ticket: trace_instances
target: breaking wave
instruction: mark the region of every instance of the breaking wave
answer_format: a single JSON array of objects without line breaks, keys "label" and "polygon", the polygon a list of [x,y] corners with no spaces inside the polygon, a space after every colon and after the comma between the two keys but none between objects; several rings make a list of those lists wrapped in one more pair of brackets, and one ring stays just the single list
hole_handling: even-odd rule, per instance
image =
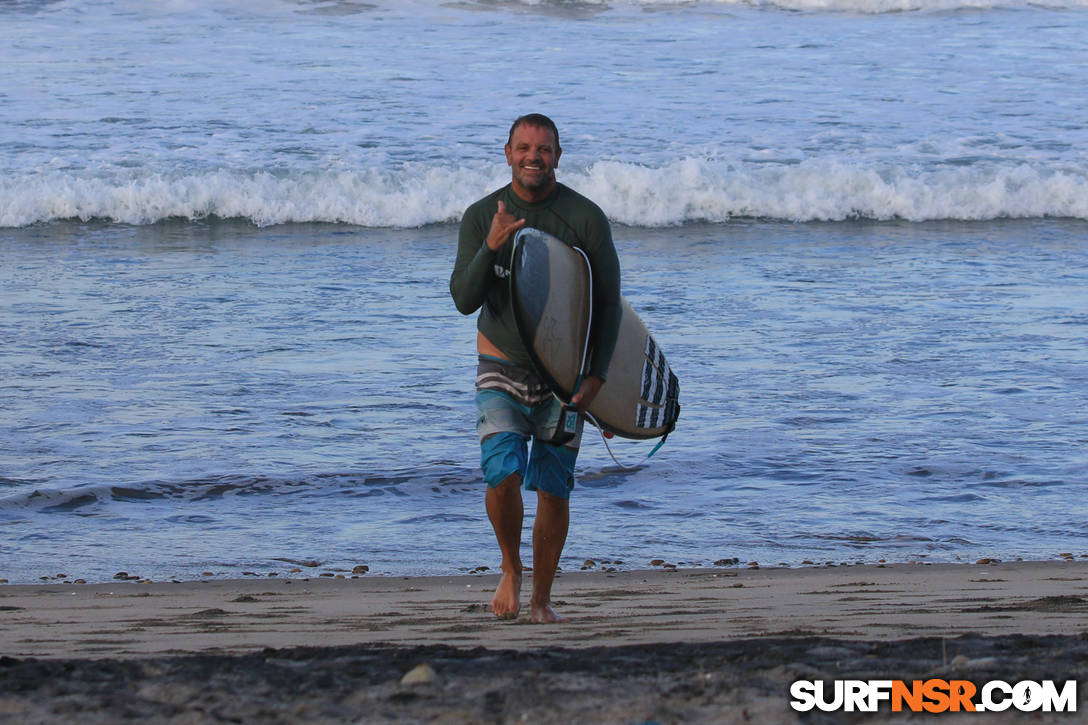
[{"label": "breaking wave", "polygon": [[[562,174],[561,180],[598,202],[614,222],[634,226],[659,227],[694,222],[720,222],[737,218],[759,218],[798,222],[862,219],[920,221],[1058,217],[1088,219],[1088,169],[1082,166],[1008,161],[932,164],[925,167],[874,162],[812,159],[791,164],[687,158],[654,167],[606,160]],[[313,171],[284,173],[224,169],[173,174],[142,170],[123,173],[66,172],[56,171],[10,176],[0,181],[0,227],[19,227],[65,219],[103,219],[138,226],[171,218],[196,219],[211,217],[246,219],[259,226],[296,222],[343,223],[368,227],[411,227],[457,221],[470,202],[507,181],[507,169],[481,165],[442,170],[420,165],[398,169]]]}]

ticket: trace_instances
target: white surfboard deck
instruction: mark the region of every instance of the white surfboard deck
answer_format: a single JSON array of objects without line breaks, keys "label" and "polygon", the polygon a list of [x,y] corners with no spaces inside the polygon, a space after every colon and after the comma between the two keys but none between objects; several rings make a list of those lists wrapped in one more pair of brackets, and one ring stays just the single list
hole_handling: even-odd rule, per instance
[{"label": "white surfboard deck", "polygon": [[[512,299],[519,332],[541,376],[561,399],[569,401],[579,377],[590,317],[591,296],[589,263],[580,252],[545,232],[524,227],[516,234],[510,282]],[[603,429],[627,438],[644,439],[660,437],[672,431],[679,413],[679,384],[659,346],[626,299],[621,298],[622,313],[617,341],[605,382],[588,411]]]}]

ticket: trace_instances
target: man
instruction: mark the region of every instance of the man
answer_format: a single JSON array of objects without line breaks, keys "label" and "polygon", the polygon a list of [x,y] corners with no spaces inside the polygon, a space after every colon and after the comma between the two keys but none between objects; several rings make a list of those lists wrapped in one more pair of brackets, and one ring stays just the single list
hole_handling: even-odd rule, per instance
[{"label": "man", "polygon": [[551,587],[567,535],[569,520],[569,500],[582,426],[573,440],[558,445],[547,442],[555,429],[562,405],[533,370],[530,357],[518,334],[508,293],[513,234],[524,226],[540,229],[587,253],[593,272],[594,307],[590,366],[571,403],[584,412],[603,385],[617,336],[621,311],[618,261],[606,215],[592,202],[556,181],[555,173],[561,154],[558,129],[548,117],[534,113],[515,120],[504,151],[512,173],[512,182],[470,206],[463,216],[450,290],[460,313],[468,315],[479,310],[477,343],[479,356],[476,397],[482,468],[487,487],[486,509],[500,548],[502,575],[491,606],[499,618],[516,618],[519,612],[522,565],[520,547],[523,514],[521,486],[537,493],[537,511],[533,534],[533,589],[529,604],[532,622],[545,623],[564,621],[551,607]]}]

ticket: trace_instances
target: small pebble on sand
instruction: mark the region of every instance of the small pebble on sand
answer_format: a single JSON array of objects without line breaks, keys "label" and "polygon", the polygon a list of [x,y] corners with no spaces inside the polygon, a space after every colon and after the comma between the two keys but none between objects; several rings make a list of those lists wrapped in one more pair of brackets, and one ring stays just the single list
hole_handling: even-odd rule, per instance
[{"label": "small pebble on sand", "polygon": [[433,683],[437,681],[437,674],[431,665],[425,663],[417,666],[404,675],[400,681],[402,685],[416,685]]}]

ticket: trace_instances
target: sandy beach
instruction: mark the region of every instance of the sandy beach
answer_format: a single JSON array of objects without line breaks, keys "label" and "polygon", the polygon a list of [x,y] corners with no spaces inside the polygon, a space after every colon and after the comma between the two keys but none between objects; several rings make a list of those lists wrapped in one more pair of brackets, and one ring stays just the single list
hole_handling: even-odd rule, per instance
[{"label": "sandy beach", "polygon": [[[570,620],[562,625],[532,625],[524,612],[517,621],[497,621],[488,610],[495,575],[412,578],[385,577],[221,580],[174,583],[0,585],[0,722],[64,722],[78,710],[81,722],[112,722],[126,717],[146,722],[616,722],[837,722],[906,717],[902,714],[796,713],[789,708],[789,684],[798,679],[954,677],[973,680],[1078,680],[1082,701],[1088,686],[1088,561],[820,567],[795,569],[719,569],[564,572],[556,583],[555,604]],[[1083,713],[947,714],[947,721],[1075,722]]]}]

